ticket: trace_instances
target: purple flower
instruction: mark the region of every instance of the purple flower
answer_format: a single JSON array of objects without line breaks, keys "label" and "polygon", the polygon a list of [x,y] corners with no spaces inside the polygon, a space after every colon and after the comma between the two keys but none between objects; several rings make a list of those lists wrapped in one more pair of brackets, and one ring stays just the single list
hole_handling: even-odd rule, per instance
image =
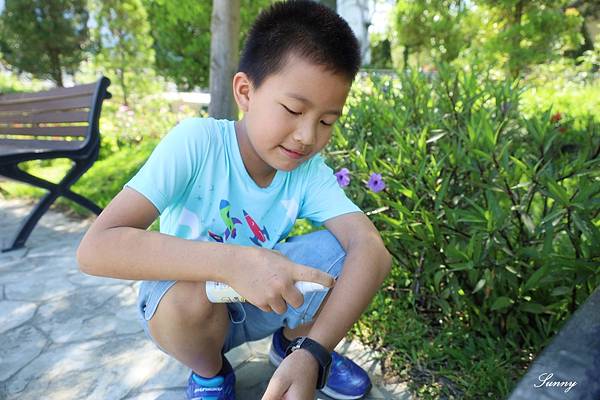
[{"label": "purple flower", "polygon": [[371,190],[376,193],[381,191],[386,188],[385,184],[382,179],[381,175],[376,173],[372,173],[367,184],[370,190]]},{"label": "purple flower", "polygon": [[350,179],[350,173],[348,169],[346,168],[342,168],[342,169],[335,173],[335,175],[337,179],[337,181],[340,186],[341,187],[345,187],[349,185]]}]

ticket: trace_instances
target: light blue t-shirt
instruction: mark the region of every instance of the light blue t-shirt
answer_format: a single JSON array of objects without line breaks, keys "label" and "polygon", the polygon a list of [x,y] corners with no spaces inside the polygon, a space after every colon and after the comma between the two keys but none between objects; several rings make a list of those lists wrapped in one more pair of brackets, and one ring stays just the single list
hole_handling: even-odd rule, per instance
[{"label": "light blue t-shirt", "polygon": [[305,218],[318,226],[329,219],[346,213],[362,211],[347,198],[331,169],[324,162],[320,155],[315,155],[290,172],[277,170],[269,186],[263,189],[255,183],[246,170],[241,157],[233,121],[208,118],[189,118],[179,123],[163,138],[141,169],[126,185],[145,196],[160,212],[160,232],[191,240],[210,241],[271,248],[289,234],[297,218]]}]

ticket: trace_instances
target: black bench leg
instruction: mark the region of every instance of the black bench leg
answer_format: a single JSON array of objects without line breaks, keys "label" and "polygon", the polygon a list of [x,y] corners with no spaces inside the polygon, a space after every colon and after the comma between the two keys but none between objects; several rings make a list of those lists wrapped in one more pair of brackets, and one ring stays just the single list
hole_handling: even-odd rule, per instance
[{"label": "black bench leg", "polygon": [[50,192],[43,197],[26,219],[21,225],[17,234],[8,247],[2,249],[2,252],[6,252],[18,249],[24,247],[26,241],[34,228],[40,219],[59,195],[55,192]]},{"label": "black bench leg", "polygon": [[97,205],[88,199],[78,194],[68,190],[63,193],[62,195],[72,201],[77,203],[98,215],[102,212],[102,208]]},{"label": "black bench leg", "polygon": [[98,215],[102,212],[102,209],[89,200],[71,191],[69,187],[78,180],[81,175],[93,164],[93,160],[85,162],[76,162],[74,166],[58,184],[55,184],[29,174],[19,169],[17,165],[13,165],[2,169],[3,175],[13,179],[31,184],[45,189],[49,191],[40,201],[22,224],[13,240],[8,247],[2,249],[2,253],[22,248],[39,220],[59,196],[64,196],[77,203],[87,208]]}]

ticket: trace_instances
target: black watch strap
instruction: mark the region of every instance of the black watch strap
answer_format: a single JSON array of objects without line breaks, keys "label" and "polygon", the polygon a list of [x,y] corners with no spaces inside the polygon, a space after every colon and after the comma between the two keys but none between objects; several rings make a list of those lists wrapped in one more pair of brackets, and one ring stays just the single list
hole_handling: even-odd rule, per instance
[{"label": "black watch strap", "polygon": [[310,352],[317,361],[319,365],[319,374],[317,382],[317,389],[322,389],[325,385],[328,378],[332,360],[330,352],[319,343],[307,337],[303,336],[304,337],[299,337],[293,340],[287,348],[285,355],[286,357],[294,351],[300,349],[304,349]]}]

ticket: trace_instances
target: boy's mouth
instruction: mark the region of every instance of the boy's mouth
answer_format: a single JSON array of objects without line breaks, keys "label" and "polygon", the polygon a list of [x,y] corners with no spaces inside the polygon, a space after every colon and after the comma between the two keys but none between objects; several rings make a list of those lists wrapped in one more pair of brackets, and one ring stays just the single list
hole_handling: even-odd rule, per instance
[{"label": "boy's mouth", "polygon": [[289,157],[294,159],[298,159],[303,157],[307,154],[288,149],[283,146],[279,146],[285,154]]}]

